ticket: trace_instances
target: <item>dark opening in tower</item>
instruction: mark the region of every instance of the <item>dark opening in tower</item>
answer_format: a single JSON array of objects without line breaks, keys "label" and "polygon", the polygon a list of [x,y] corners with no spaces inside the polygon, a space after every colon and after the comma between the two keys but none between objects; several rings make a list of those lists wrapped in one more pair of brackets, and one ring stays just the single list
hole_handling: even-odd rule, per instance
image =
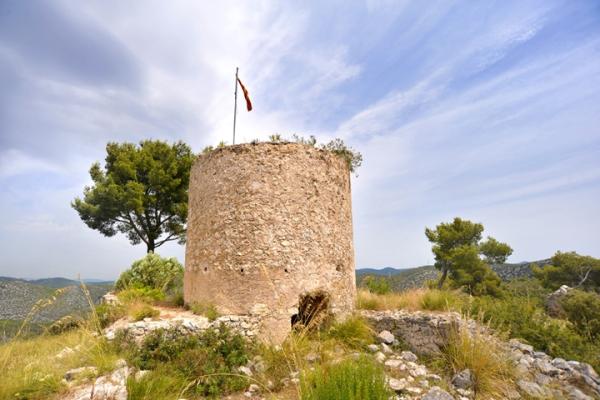
[{"label": "dark opening in tower", "polygon": [[318,291],[310,292],[300,296],[298,306],[298,313],[291,316],[291,324],[293,329],[298,330],[306,329],[311,330],[319,327],[330,317],[329,306],[329,294],[324,291]]}]

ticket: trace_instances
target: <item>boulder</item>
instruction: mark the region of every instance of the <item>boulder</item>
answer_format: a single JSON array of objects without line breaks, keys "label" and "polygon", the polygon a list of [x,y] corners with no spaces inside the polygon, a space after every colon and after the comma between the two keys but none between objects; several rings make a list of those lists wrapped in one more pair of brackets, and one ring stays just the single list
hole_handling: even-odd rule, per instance
[{"label": "boulder", "polygon": [[451,381],[452,385],[457,388],[462,389],[470,389],[474,384],[474,379],[472,373],[470,369],[465,369],[454,375]]},{"label": "boulder", "polygon": [[390,332],[386,330],[384,330],[379,333],[378,338],[382,343],[387,344],[393,344],[393,343],[395,339],[394,335]]},{"label": "boulder", "polygon": [[436,386],[429,390],[421,399],[422,400],[454,400],[454,398],[447,392],[440,388]]},{"label": "boulder", "polygon": [[545,303],[545,307],[548,314],[552,317],[560,317],[564,315],[564,309],[560,303],[562,299],[566,296],[571,289],[568,285],[562,285],[559,289],[547,296]]}]

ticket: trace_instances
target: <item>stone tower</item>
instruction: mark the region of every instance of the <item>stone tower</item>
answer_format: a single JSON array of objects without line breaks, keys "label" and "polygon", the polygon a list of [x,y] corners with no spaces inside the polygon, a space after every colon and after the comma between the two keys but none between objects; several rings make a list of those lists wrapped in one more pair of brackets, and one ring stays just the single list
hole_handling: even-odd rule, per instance
[{"label": "stone tower", "polygon": [[207,302],[214,304],[221,314],[250,314],[261,318],[261,338],[276,343],[282,341],[296,322],[306,322],[315,310],[315,303],[325,307],[334,316],[343,318],[354,310],[355,292],[355,274],[352,226],[350,172],[343,158],[328,151],[297,143],[259,143],[228,146],[198,157],[192,168],[189,191],[189,209],[185,266],[184,295],[186,303]]}]

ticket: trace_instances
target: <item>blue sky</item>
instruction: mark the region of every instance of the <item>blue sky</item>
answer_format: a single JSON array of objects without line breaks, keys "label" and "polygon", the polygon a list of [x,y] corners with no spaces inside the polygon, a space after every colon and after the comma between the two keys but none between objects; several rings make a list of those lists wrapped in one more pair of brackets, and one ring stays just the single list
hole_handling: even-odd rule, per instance
[{"label": "blue sky", "polygon": [[[187,141],[196,152],[231,136],[233,76],[236,65],[251,95],[255,110],[238,116],[238,134],[242,141],[268,137],[271,133],[314,135],[322,141],[339,136],[364,154],[364,164],[352,182],[356,260],[359,267],[408,267],[433,262],[424,229],[459,216],[484,223],[487,233],[513,245],[512,262],[550,257],[556,250],[571,250],[600,257],[600,3],[593,1],[434,1],[246,2],[142,1],[4,1],[0,2],[0,221],[1,275],[25,277],[55,276],[113,278],[146,251],[143,246],[131,246],[124,236],[106,238],[85,226],[68,204],[90,182],[88,171],[91,162],[103,160],[107,141],[137,141],[147,138]],[[173,244],[158,251],[183,261],[184,247]]]}]

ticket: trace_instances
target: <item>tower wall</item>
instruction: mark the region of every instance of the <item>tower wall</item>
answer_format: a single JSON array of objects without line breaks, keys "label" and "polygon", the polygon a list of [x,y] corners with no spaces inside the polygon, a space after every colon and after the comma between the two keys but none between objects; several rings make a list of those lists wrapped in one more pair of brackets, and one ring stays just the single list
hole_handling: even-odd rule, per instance
[{"label": "tower wall", "polygon": [[320,291],[328,295],[330,312],[339,317],[347,316],[354,309],[355,293],[355,278],[352,224],[350,174],[345,161],[333,153],[298,143],[261,143],[236,145],[218,149],[199,157],[193,166],[190,179],[184,293],[186,303],[207,302],[215,304],[221,314],[258,314],[262,320],[261,337],[273,342],[280,342],[290,330],[293,316],[297,314],[302,296]]}]

